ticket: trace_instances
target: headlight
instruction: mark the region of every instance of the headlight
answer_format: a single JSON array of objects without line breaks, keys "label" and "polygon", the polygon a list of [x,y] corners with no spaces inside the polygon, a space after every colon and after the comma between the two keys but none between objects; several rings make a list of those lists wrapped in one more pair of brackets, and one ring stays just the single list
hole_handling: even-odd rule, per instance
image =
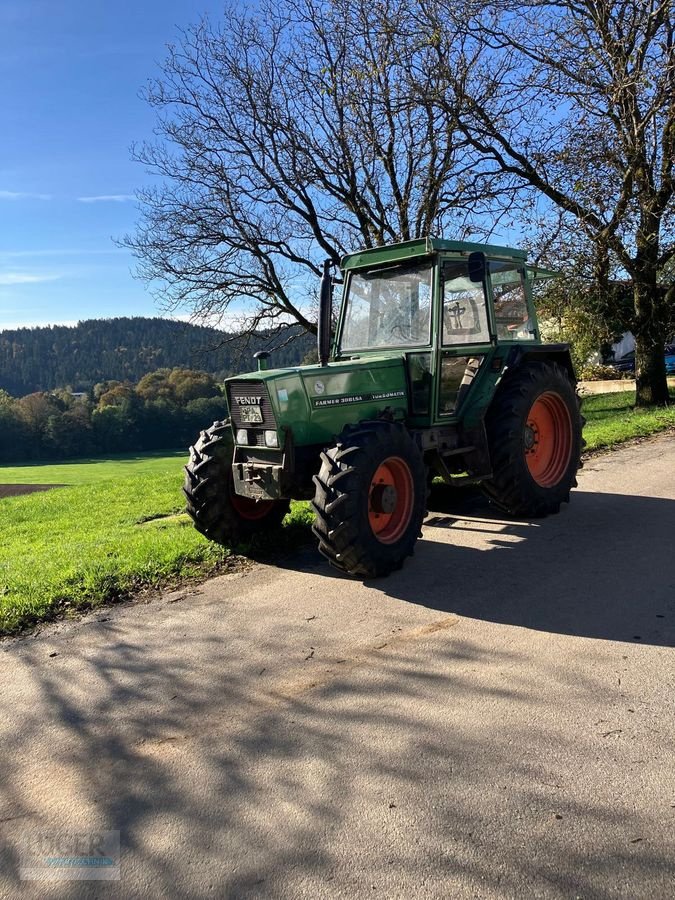
[{"label": "headlight", "polygon": [[271,448],[276,448],[279,446],[278,439],[277,431],[267,430],[264,433],[265,443],[266,447]]},{"label": "headlight", "polygon": [[248,444],[248,433],[246,429],[238,429],[236,433],[236,442],[241,445],[245,445]]}]

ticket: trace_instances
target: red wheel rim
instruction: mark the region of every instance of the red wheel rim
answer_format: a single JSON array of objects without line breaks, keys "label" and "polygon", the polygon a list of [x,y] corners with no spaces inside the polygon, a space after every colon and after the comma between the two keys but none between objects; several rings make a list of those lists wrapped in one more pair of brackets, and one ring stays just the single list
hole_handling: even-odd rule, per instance
[{"label": "red wheel rim", "polygon": [[539,486],[549,488],[558,484],[566,473],[571,459],[573,440],[571,415],[561,396],[553,392],[545,392],[536,399],[531,408],[527,418],[524,434],[525,457],[530,475]]},{"label": "red wheel rim", "polygon": [[250,521],[256,521],[265,518],[271,511],[275,504],[275,500],[262,500],[258,501],[236,494],[232,485],[230,491],[230,497],[233,508],[241,518]]},{"label": "red wheel rim", "polygon": [[368,502],[368,516],[370,527],[375,537],[383,544],[392,544],[402,536],[409,524],[413,509],[413,481],[409,466],[404,460],[398,457],[390,457],[383,461],[373,475],[369,489]]}]

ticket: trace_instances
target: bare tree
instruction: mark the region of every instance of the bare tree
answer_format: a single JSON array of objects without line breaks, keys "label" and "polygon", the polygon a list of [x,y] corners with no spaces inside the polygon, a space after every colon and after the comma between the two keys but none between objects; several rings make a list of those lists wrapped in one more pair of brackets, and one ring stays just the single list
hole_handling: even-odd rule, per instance
[{"label": "bare tree", "polygon": [[617,265],[631,282],[633,301],[632,329],[636,337],[637,405],[666,404],[668,399],[663,350],[673,319],[675,284],[669,275],[675,255],[675,28],[673,4],[668,0],[506,0],[496,4],[474,3],[462,8],[463,36],[457,44],[456,6],[448,0],[432,0],[431,13],[425,3],[424,25],[437,52],[438,65],[448,81],[441,105],[449,116],[456,116],[463,135],[476,152],[562,211],[569,235],[579,228],[597,247],[596,281],[606,290],[610,270]]},{"label": "bare tree", "polygon": [[[419,38],[416,22],[397,0],[264,0],[254,12],[228,7],[220,24],[201,23],[183,34],[181,43],[171,49],[160,78],[148,85],[147,100],[157,111],[157,143],[136,148],[135,156],[161,178],[158,186],[141,192],[142,218],[136,234],[125,239],[140,260],[140,275],[160,285],[160,298],[173,308],[186,307],[211,320],[248,304],[247,331],[295,320],[308,332],[316,329],[309,312],[323,257],[337,261],[350,250],[447,231],[459,236],[470,221],[479,226],[493,196],[489,164],[469,164],[451,112],[435,103],[441,89],[434,48]],[[411,87],[411,71],[415,70],[416,90]]]}]

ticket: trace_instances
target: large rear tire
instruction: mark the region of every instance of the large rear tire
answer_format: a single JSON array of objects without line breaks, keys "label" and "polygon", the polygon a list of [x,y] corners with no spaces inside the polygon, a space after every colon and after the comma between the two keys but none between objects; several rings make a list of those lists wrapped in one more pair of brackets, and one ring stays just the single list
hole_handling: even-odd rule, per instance
[{"label": "large rear tire", "polygon": [[334,446],[321,454],[321,470],[314,478],[316,489],[313,505],[317,516],[313,530],[319,541],[319,550],[333,566],[349,574],[364,577],[384,576],[401,567],[406,557],[412,555],[416,541],[420,534],[426,506],[426,477],[422,454],[403,425],[386,422],[368,422],[345,428]]},{"label": "large rear tire", "polygon": [[190,457],[185,469],[185,480],[183,489],[187,503],[187,511],[199,532],[216,543],[228,545],[250,538],[257,532],[279,527],[289,508],[290,502],[286,500],[258,501],[235,494],[232,475],[233,442],[229,420],[214,422],[209,429],[202,431],[196,444],[190,448]]},{"label": "large rear tire", "polygon": [[494,477],[482,485],[484,492],[502,510],[517,516],[539,517],[558,512],[562,502],[568,502],[571,488],[576,486],[576,473],[580,466],[583,420],[580,411],[580,401],[567,372],[558,363],[529,363],[512,374],[499,390],[488,413],[486,425]]}]

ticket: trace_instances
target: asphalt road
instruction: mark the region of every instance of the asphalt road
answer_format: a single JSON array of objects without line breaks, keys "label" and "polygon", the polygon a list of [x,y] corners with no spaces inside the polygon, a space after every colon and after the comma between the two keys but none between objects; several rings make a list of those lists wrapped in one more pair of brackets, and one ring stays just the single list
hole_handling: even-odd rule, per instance
[{"label": "asphalt road", "polygon": [[[3,897],[227,897],[670,898],[675,892],[675,437],[663,437],[588,461],[572,501],[559,516],[536,522],[511,521],[498,516],[479,498],[432,512],[414,558],[394,577],[365,584],[337,576],[309,549],[277,569],[261,565],[155,601],[108,610],[0,646],[0,892]],[[17,879],[34,834],[57,829],[79,832],[120,831],[120,881],[38,884]]]}]

